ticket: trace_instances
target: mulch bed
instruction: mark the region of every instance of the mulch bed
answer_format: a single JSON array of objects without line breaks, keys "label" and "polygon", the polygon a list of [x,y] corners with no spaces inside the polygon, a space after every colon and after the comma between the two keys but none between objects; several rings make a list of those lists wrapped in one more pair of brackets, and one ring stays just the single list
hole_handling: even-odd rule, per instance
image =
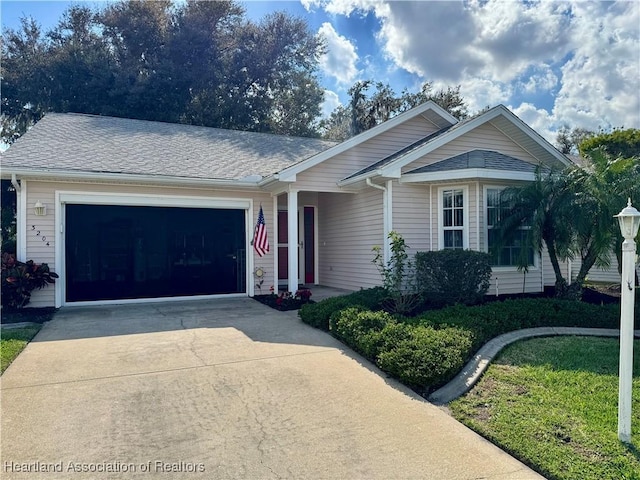
[{"label": "mulch bed", "polygon": [[39,308],[26,308],[14,310],[8,310],[4,308],[2,310],[1,324],[8,324],[25,322],[29,322],[41,324],[51,320],[57,309],[53,307],[43,307]]},{"label": "mulch bed", "polygon": [[278,296],[267,294],[269,295],[255,295],[253,299],[263,304],[280,311],[298,310],[303,305],[307,303],[316,303],[310,300],[304,301],[297,299],[290,298],[286,299],[279,299],[282,301],[278,302],[279,298]]}]

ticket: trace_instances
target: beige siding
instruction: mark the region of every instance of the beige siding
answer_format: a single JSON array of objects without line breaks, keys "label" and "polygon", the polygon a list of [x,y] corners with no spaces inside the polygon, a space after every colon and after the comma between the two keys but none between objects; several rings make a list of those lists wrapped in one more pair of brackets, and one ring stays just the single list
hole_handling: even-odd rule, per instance
[{"label": "beige siding", "polygon": [[[411,257],[416,251],[430,251],[430,240],[432,233],[429,221],[431,217],[437,215],[437,203],[431,212],[429,198],[429,185],[421,185],[399,184],[395,181],[392,186],[393,202],[392,229],[401,234],[409,247],[409,253]],[[435,228],[437,229],[437,219]]]},{"label": "beige siding", "polygon": [[374,189],[368,189],[359,194],[320,193],[318,197],[319,203],[319,262],[320,266],[319,277],[320,284],[335,287],[355,290],[380,285],[380,275],[372,261],[373,257],[372,248],[383,244],[383,221],[382,192]]},{"label": "beige siding", "polygon": [[[608,268],[601,268],[594,265],[586,276],[588,281],[612,283],[620,283],[621,279],[621,275],[618,271],[618,262],[615,254],[612,251],[609,256],[610,264]],[[571,276],[572,280],[576,278],[582,264],[581,260],[578,258],[571,263]]]},{"label": "beige siding", "polygon": [[519,146],[514,142],[493,126],[489,124],[484,124],[439,148],[403,168],[403,172],[408,171],[446,159],[472,150],[479,149],[496,151],[526,161],[537,164],[538,160]]},{"label": "beige siding", "polygon": [[541,273],[539,268],[530,268],[529,273],[518,272],[516,268],[495,268],[492,273],[491,283],[488,295],[496,295],[496,284],[498,288],[499,295],[508,294],[535,293],[541,292]]},{"label": "beige siding", "polygon": [[340,191],[337,182],[354,173],[398,151],[425,136],[437,130],[436,126],[422,117],[418,116],[349,150],[307,170],[297,175],[296,188],[300,190],[323,191]]},{"label": "beige siding", "polygon": [[[31,180],[27,182],[27,237],[26,241],[27,259],[48,263],[53,270],[60,274],[58,267],[60,263],[55,257],[55,191],[119,194],[138,194],[190,197],[254,199],[254,218],[249,221],[251,225],[255,224],[259,205],[262,203],[271,245],[275,242],[272,199],[269,193],[242,191],[225,191],[202,188],[183,188],[102,184],[94,183],[44,182]],[[274,284],[273,275],[273,246],[271,252],[263,257],[258,257],[252,249],[254,267],[263,266],[266,274],[262,290],[266,294],[270,285]],[[49,287],[42,290],[34,292],[30,306],[37,307],[55,305],[55,289]],[[38,199],[47,206],[47,216],[38,217],[33,214],[33,206]],[[43,236],[47,236],[45,243],[41,240]],[[247,232],[249,238],[254,231]],[[254,293],[261,293],[258,289]],[[61,288],[57,283],[56,288]]]}]

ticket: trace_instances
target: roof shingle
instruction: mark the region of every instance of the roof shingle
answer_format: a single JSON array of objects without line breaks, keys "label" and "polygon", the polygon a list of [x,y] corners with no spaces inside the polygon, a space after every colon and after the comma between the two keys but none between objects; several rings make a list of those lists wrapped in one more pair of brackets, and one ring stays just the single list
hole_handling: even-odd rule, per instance
[{"label": "roof shingle", "polygon": [[408,174],[426,173],[473,168],[484,168],[498,170],[503,170],[527,172],[535,172],[537,166],[531,163],[493,151],[483,150],[472,150],[472,151],[461,154],[406,172]]},{"label": "roof shingle", "polygon": [[295,137],[177,124],[70,113],[49,113],[1,155],[3,167],[61,170],[166,176],[205,179],[239,179],[252,175],[269,176],[289,166],[332,147],[335,143],[311,138]]}]

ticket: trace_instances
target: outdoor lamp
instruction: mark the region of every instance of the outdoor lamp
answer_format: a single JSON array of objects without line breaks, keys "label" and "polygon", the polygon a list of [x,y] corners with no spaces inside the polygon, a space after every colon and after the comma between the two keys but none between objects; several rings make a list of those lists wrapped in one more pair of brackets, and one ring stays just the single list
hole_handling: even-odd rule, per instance
[{"label": "outdoor lamp", "polygon": [[634,335],[635,281],[634,277],[635,265],[636,244],[634,240],[640,226],[640,212],[631,205],[630,198],[628,204],[616,217],[619,221],[621,232],[625,240],[622,244],[621,304],[620,325],[620,351],[619,374],[618,425],[618,437],[622,442],[631,443],[631,422],[633,367],[633,345]]},{"label": "outdoor lamp", "polygon": [[615,216],[618,219],[622,236],[626,239],[634,239],[638,233],[640,225],[640,212],[632,206],[630,197],[627,205],[619,214]]},{"label": "outdoor lamp", "polygon": [[38,200],[35,204],[34,207],[34,214],[37,216],[45,216],[46,214],[46,206],[44,205]]}]

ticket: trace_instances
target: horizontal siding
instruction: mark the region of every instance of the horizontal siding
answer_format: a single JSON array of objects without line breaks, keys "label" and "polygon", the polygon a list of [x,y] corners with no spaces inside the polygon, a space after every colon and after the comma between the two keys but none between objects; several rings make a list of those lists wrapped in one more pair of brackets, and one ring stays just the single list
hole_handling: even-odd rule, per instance
[{"label": "horizontal siding", "polygon": [[537,293],[541,291],[541,273],[540,268],[530,269],[528,273],[518,272],[516,268],[507,270],[496,270],[492,271],[490,287],[488,293],[490,295],[496,295],[496,285],[500,295],[508,294]]},{"label": "horizontal siding", "polygon": [[392,229],[401,234],[409,248],[408,253],[412,256],[419,251],[426,251],[430,250],[430,239],[432,234],[429,222],[431,215],[437,215],[437,205],[433,212],[430,211],[429,194],[429,187],[424,185],[419,185],[399,184],[395,181],[392,186],[393,202]]},{"label": "horizontal siding", "polygon": [[[612,283],[621,283],[621,275],[618,271],[618,264],[616,256],[612,251],[609,255],[610,266],[607,268],[601,268],[595,265],[592,267],[587,275],[587,280],[590,281]],[[572,280],[576,278],[582,264],[581,259],[578,258],[573,261],[571,265],[571,276]]]},{"label": "horizontal siding", "polygon": [[537,164],[538,160],[514,142],[493,126],[489,124],[484,124],[437,149],[403,168],[402,171],[405,172],[449,158],[472,150],[479,149],[495,151],[526,161]]},{"label": "horizontal siding", "polygon": [[296,188],[301,190],[322,191],[340,191],[337,182],[354,173],[396,152],[420,139],[437,130],[436,126],[422,117],[418,116],[353,148],[310,169],[297,175]]},{"label": "horizontal siding", "polygon": [[318,197],[319,205],[318,215],[319,249],[319,282],[323,285],[354,290],[376,286],[381,283],[380,273],[372,262],[373,258],[372,248],[377,245],[381,246],[383,241],[383,222],[382,191],[370,189],[357,194],[320,193]]},{"label": "horizontal siding", "polygon": [[[273,200],[270,193],[241,191],[225,191],[209,189],[120,185],[93,183],[27,181],[26,185],[27,191],[27,236],[26,241],[27,259],[32,259],[39,263],[48,263],[52,270],[62,274],[57,267],[60,263],[55,257],[55,191],[119,194],[139,194],[188,197],[229,198],[254,199],[254,217],[257,217],[259,206],[262,204],[271,246],[275,244],[275,233],[273,215]],[[262,266],[265,271],[262,293],[267,293],[269,286],[274,284],[274,248],[272,247],[270,253],[260,258],[251,250],[254,257],[254,267]],[[55,288],[60,288],[57,284],[54,289],[50,287],[34,292],[30,306],[36,307],[51,306],[55,305]],[[47,215],[43,217],[34,216],[33,206],[38,200],[47,206]],[[48,241],[42,242],[41,237],[46,236]],[[254,224],[257,218],[253,218],[250,223]],[[255,293],[259,294],[260,290],[256,288]],[[35,235],[39,229],[40,236]],[[248,235],[253,235],[251,230]]]}]

